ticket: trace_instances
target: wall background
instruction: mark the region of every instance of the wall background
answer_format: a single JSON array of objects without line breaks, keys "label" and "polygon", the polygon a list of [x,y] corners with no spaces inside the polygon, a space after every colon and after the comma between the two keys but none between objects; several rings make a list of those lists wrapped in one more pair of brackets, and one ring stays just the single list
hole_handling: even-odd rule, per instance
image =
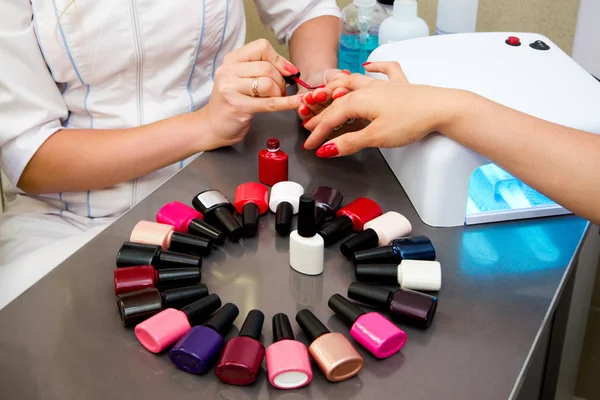
[{"label": "wall background", "polygon": [[[579,0],[479,0],[477,31],[486,31],[533,32],[546,35],[566,52],[571,55],[579,5]],[[260,23],[253,0],[244,0],[247,13],[248,28],[247,35],[247,41],[265,37],[275,44],[274,35]],[[419,16],[426,21],[432,34],[435,30],[437,0],[418,0],[419,8]],[[283,46],[277,46],[278,51],[283,55],[287,55],[287,49]],[[353,0],[337,0],[341,8]]]}]

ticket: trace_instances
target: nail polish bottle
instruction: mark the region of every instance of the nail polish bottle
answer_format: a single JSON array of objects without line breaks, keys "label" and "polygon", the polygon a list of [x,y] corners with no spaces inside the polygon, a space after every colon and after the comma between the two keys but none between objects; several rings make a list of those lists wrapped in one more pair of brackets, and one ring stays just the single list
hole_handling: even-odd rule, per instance
[{"label": "nail polish bottle", "polygon": [[201,277],[201,273],[200,268],[196,267],[182,268],[173,268],[158,270],[148,264],[144,266],[138,266],[118,268],[114,269],[114,287],[116,295],[127,292],[148,288],[158,287],[160,289],[179,287],[193,285],[200,281]]},{"label": "nail polish bottle", "polygon": [[389,357],[398,352],[404,345],[407,339],[406,333],[380,314],[376,312],[371,312],[367,313],[358,306],[339,294],[335,294],[328,300],[328,306],[347,324],[351,326],[350,331],[351,336],[360,344],[377,358],[381,359]]},{"label": "nail polish bottle", "polygon": [[306,336],[311,343],[308,349],[308,351],[328,380],[335,382],[346,380],[356,375],[362,368],[364,364],[364,360],[344,335],[337,333],[331,333],[313,313],[307,309],[303,309],[297,313],[296,320]]},{"label": "nail polish bottle", "polygon": [[289,181],[277,182],[272,188],[271,191],[269,203],[270,210],[276,214],[275,228],[278,234],[283,235],[288,235],[290,231],[293,215],[298,213],[299,205],[299,198],[304,194],[304,190],[302,186],[295,182]]},{"label": "nail polish bottle", "polygon": [[409,221],[401,214],[392,211],[384,214],[364,224],[363,230],[341,244],[340,249],[343,255],[347,258],[351,258],[354,252],[375,247],[388,245],[392,240],[410,235],[412,227]]},{"label": "nail polish bottle", "polygon": [[317,211],[316,212],[316,222],[318,227],[320,227],[326,222],[333,220],[337,211],[339,210],[343,201],[343,196],[341,192],[336,189],[330,187],[320,186],[313,191],[313,195],[315,199]]},{"label": "nail polish bottle", "polygon": [[411,260],[402,260],[398,266],[394,265],[382,265],[378,264],[368,265],[361,264],[356,266],[356,279],[363,282],[368,282],[384,284],[399,284],[401,288],[408,289],[426,291],[439,291],[441,287],[441,266],[439,262],[435,261]]},{"label": "nail polish bottle", "polygon": [[173,346],[169,353],[169,357],[176,367],[186,372],[194,374],[203,374],[212,366],[219,356],[224,344],[223,336],[228,332],[239,313],[237,306],[231,303],[227,303],[203,325],[194,327]]},{"label": "nail polish bottle", "polygon": [[168,250],[183,253],[190,253],[201,256],[209,256],[212,245],[211,240],[196,236],[176,232],[174,228],[170,225],[147,221],[140,221],[135,225],[130,236],[130,242],[144,244],[159,245],[164,250]]},{"label": "nail polish bottle", "polygon": [[377,203],[370,199],[364,198],[358,198],[344,207],[337,211],[335,220],[321,229],[319,233],[323,238],[326,245],[332,244],[353,232],[358,232],[362,230],[365,223],[381,215],[382,211],[380,207]]},{"label": "nail polish bottle", "polygon": [[389,290],[383,287],[365,284],[357,282],[353,282],[348,289],[348,297],[354,300],[388,311],[393,319],[399,322],[410,324],[418,327],[425,328],[430,326],[434,318],[438,302],[438,298],[426,294],[401,288],[395,291]]},{"label": "nail polish bottle", "polygon": [[427,236],[415,236],[393,240],[390,245],[376,248],[363,250],[355,252],[352,256],[354,264],[397,264],[404,260],[435,260],[436,254],[433,244]]},{"label": "nail polish bottle", "polygon": [[279,389],[294,389],[302,387],[308,384],[312,379],[312,370],[308,353],[306,346],[302,343],[294,339],[293,331],[289,320],[286,314],[278,313],[272,317],[273,343],[266,350],[266,362],[269,381],[271,385]]},{"label": "nail polish bottle", "polygon": [[191,207],[180,202],[175,201],[166,204],[160,209],[156,215],[156,221],[160,223],[167,224],[173,226],[177,232],[186,233],[197,236],[208,238],[216,244],[223,244],[226,237],[225,233],[203,220],[203,215]]},{"label": "nail polish bottle", "polygon": [[202,213],[209,223],[218,225],[223,227],[227,233],[229,239],[235,242],[242,238],[244,231],[233,214],[235,210],[230,201],[220,191],[212,189],[208,189],[196,195],[192,202],[194,208]]},{"label": "nail polish bottle", "polygon": [[142,322],[136,326],[134,332],[139,342],[148,350],[154,353],[159,353],[172,345],[192,329],[192,327],[200,324],[207,320],[213,312],[217,310],[221,305],[221,299],[215,294],[211,294],[186,306],[179,310],[168,308]]},{"label": "nail polish bottle", "polygon": [[200,268],[202,265],[202,259],[198,256],[168,251],[163,251],[160,245],[143,244],[139,243],[125,242],[120,249],[117,255],[116,264],[117,268],[144,265],[151,265],[158,269],[178,268],[187,267],[193,267]]},{"label": "nail polish bottle", "polygon": [[322,237],[318,235],[315,220],[315,200],[313,196],[305,194],[300,197],[299,205],[298,224],[298,229],[292,232],[290,236],[289,257],[290,255],[290,265],[294,270],[307,275],[317,275],[323,273],[324,259],[324,242]]},{"label": "nail polish bottle", "polygon": [[260,341],[261,332],[264,321],[264,314],[258,310],[251,310],[248,314],[243,324],[237,337],[232,338],[225,343],[215,369],[215,374],[219,380],[225,383],[235,385],[250,385],[256,381],[265,353],[265,349],[263,345]]},{"label": "nail polish bottle", "polygon": [[116,296],[116,300],[121,320],[125,327],[134,326],[167,308],[179,309],[191,303],[204,297],[208,296],[208,288],[203,284],[171,289],[160,291],[155,288],[148,288],[130,292],[123,293]]},{"label": "nail polish bottle", "polygon": [[259,151],[258,160],[258,173],[260,182],[268,186],[272,186],[279,182],[286,181],[288,180],[288,156],[284,151],[280,150],[280,144],[279,140],[275,138],[267,139],[267,148]]},{"label": "nail polish bottle", "polygon": [[239,185],[236,189],[234,199],[234,206],[238,214],[242,215],[242,224],[244,231],[245,237],[253,237],[257,233],[259,216],[264,214],[268,209],[268,189],[264,186],[255,182],[249,182]]}]

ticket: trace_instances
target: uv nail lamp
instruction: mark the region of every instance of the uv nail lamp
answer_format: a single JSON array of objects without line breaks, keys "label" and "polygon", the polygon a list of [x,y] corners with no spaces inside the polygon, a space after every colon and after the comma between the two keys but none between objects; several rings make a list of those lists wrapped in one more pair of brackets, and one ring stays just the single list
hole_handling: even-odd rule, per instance
[{"label": "uv nail lamp", "polygon": [[[399,61],[410,83],[431,85],[469,90],[502,104],[548,121],[595,133],[600,135],[600,84],[555,44],[543,35],[528,33],[511,34],[503,33],[471,33],[428,37],[387,44],[376,49],[369,57],[369,61]],[[570,212],[534,190],[474,152],[439,134],[432,134],[419,142],[402,148],[381,149],[382,154],[403,187],[423,222],[431,226],[446,227],[566,214]],[[379,78],[386,79],[383,75],[373,74]]]}]

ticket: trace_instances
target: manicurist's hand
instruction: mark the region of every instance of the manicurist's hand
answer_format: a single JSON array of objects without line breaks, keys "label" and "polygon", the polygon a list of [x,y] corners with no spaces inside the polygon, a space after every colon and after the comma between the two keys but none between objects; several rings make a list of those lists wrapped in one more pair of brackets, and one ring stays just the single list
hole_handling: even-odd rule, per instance
[{"label": "manicurist's hand", "polygon": [[[340,79],[327,85],[327,90],[335,91],[342,87],[350,92],[336,99],[318,115],[311,119],[305,124],[305,128],[312,132],[304,145],[305,149],[314,149],[318,147],[317,156],[324,158],[349,155],[367,147],[375,147],[386,148],[403,146],[419,140],[431,132],[438,130],[451,115],[456,106],[453,102],[456,95],[454,90],[409,84],[398,63],[389,62],[366,64],[365,69],[369,72],[378,72],[387,74],[390,81],[377,80],[357,74]],[[348,120],[357,118],[367,119],[372,122],[361,130],[346,133],[324,143],[336,129]]]},{"label": "manicurist's hand", "polygon": [[289,76],[297,73],[298,69],[275,51],[267,40],[259,39],[244,46],[226,55],[222,65],[215,71],[214,85],[209,103],[203,108],[197,111],[199,117],[209,121],[211,142],[207,150],[220,147],[232,145],[242,140],[249,129],[251,119],[255,113],[280,111],[296,109],[301,105],[300,95],[286,97],[286,84],[283,76]]}]

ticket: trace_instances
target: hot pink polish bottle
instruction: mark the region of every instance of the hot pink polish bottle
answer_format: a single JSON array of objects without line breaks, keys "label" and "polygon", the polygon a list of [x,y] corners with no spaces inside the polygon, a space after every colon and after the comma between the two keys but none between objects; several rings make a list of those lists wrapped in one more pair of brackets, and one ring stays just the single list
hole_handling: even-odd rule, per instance
[{"label": "hot pink polish bottle", "polygon": [[301,342],[294,340],[293,331],[289,320],[286,314],[280,313],[273,316],[272,322],[273,336],[273,343],[266,349],[266,359],[269,382],[275,387],[279,389],[294,389],[302,387],[308,384],[312,379],[312,371],[308,352],[306,346]]},{"label": "hot pink polish bottle", "polygon": [[223,244],[226,237],[225,233],[204,221],[202,213],[187,205],[180,202],[175,201],[166,204],[156,213],[156,221],[163,224],[167,224],[173,226],[177,232],[179,232],[208,238],[217,244]]},{"label": "hot pink polish bottle", "polygon": [[407,339],[406,333],[380,314],[375,312],[366,313],[362,309],[339,294],[335,294],[328,300],[328,306],[346,323],[351,325],[350,334],[355,340],[376,357],[381,359],[389,357],[398,352],[404,345]]}]

